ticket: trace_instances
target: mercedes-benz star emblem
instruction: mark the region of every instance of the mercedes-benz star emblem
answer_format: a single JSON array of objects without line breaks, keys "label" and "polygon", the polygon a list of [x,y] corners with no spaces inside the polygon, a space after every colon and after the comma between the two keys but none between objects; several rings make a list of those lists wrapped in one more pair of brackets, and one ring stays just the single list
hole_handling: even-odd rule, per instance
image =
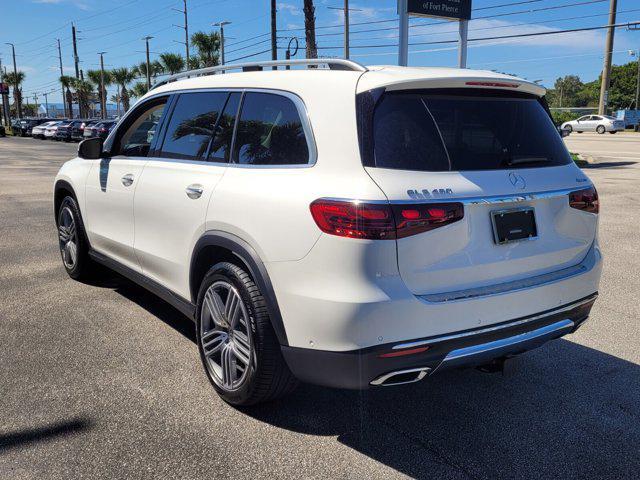
[{"label": "mercedes-benz star emblem", "polygon": [[509,180],[514,187],[518,189],[523,190],[526,188],[526,182],[524,178],[520,175],[513,172],[509,173]]}]

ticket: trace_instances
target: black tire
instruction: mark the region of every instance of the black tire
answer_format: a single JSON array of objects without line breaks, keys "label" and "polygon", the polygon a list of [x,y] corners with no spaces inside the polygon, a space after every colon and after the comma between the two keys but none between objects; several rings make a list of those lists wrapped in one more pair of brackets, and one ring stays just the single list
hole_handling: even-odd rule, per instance
[{"label": "black tire", "polygon": [[[281,353],[280,346],[272,326],[264,298],[249,274],[240,267],[230,262],[220,262],[212,267],[205,276],[200,286],[197,304],[196,323],[197,341],[201,359],[206,373],[213,387],[221,398],[228,403],[235,406],[248,406],[277,399],[291,392],[297,385],[297,380],[290,371]],[[242,300],[249,317],[246,330],[251,336],[252,351],[247,374],[239,385],[233,389],[227,389],[219,385],[220,379],[215,380],[211,365],[206,357],[202,340],[205,303],[205,295],[214,282],[217,285],[227,283],[234,287]]]},{"label": "black tire", "polygon": [[600,134],[604,134],[606,132],[606,128],[602,125],[599,125],[596,130],[597,133]]},{"label": "black tire", "polygon": [[577,131],[578,134],[582,134],[584,132],[582,131]]},{"label": "black tire", "polygon": [[573,131],[573,129],[571,125],[566,125],[564,128],[564,129],[569,131],[569,133],[572,133]]},{"label": "black tire", "polygon": [[[64,267],[70,277],[77,280],[85,280],[94,278],[100,270],[98,265],[90,259],[88,254],[89,250],[89,246],[81,216],[75,199],[71,196],[67,196],[62,201],[56,215],[56,225],[58,228],[58,235],[60,251]],[[64,223],[63,219],[66,214],[65,210],[71,213],[75,226],[76,252],[76,258],[71,266],[65,259],[65,243],[61,229]]]},{"label": "black tire", "polygon": [[612,135],[617,133],[617,131],[611,131],[608,133],[612,134]]}]

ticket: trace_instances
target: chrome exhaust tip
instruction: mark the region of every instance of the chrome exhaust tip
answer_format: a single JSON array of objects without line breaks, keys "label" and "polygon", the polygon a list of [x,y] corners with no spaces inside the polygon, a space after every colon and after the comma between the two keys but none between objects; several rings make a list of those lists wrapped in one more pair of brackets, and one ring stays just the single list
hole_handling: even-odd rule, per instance
[{"label": "chrome exhaust tip", "polygon": [[403,370],[391,372],[378,377],[369,383],[374,386],[392,386],[413,383],[422,380],[431,370],[431,368],[425,367]]}]

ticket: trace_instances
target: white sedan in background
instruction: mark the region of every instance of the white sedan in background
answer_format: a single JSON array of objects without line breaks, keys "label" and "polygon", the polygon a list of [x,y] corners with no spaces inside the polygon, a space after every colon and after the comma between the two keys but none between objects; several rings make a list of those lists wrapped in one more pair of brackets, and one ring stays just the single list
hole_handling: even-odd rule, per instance
[{"label": "white sedan in background", "polygon": [[46,127],[44,131],[44,137],[45,139],[54,140],[58,127],[64,123],[63,121],[57,121],[52,124]]},{"label": "white sedan in background", "polygon": [[600,134],[607,132],[614,134],[619,131],[624,131],[625,127],[624,122],[613,117],[600,115],[587,115],[572,121],[566,122],[560,127],[571,132],[575,131],[579,133],[586,132],[596,132]]}]

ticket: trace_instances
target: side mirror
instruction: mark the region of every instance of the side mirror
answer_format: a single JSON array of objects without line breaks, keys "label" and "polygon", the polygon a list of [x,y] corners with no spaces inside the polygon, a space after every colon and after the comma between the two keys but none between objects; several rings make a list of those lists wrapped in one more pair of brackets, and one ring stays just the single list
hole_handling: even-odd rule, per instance
[{"label": "side mirror", "polygon": [[562,128],[561,127],[560,132],[562,138],[568,137],[571,133],[571,130],[570,130],[566,128]]},{"label": "side mirror", "polygon": [[96,138],[91,138],[81,141],[78,147],[78,157],[89,160],[100,159],[102,156],[102,152],[103,140],[98,137],[94,137]]}]

